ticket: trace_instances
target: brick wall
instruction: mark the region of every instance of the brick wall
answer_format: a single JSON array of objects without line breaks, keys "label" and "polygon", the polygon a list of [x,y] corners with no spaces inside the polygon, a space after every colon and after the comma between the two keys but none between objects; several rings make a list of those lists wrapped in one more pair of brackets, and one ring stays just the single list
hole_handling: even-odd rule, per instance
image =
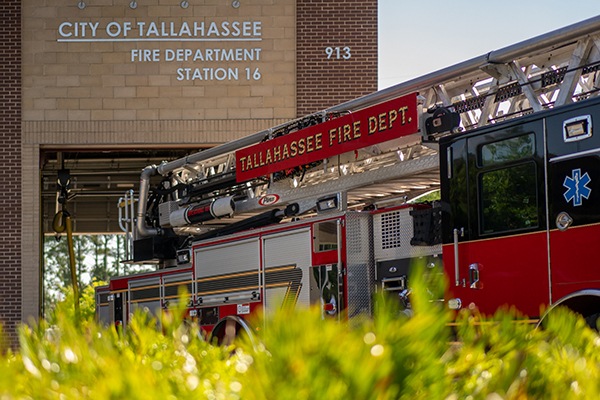
[{"label": "brick wall", "polygon": [[[297,116],[303,116],[340,103],[377,91],[377,0],[349,0],[345,1],[321,0],[297,0]],[[326,47],[332,47],[332,55],[328,58]],[[350,57],[345,59],[349,55],[343,48],[348,46]],[[338,58],[336,47],[339,48],[340,58]]]},{"label": "brick wall", "polygon": [[5,0],[0,3],[0,36],[2,40],[0,44],[0,157],[3,169],[0,179],[3,195],[0,204],[0,281],[0,319],[3,325],[2,347],[16,344],[16,326],[21,320],[22,287],[21,272],[21,108],[21,2],[17,0]]}]

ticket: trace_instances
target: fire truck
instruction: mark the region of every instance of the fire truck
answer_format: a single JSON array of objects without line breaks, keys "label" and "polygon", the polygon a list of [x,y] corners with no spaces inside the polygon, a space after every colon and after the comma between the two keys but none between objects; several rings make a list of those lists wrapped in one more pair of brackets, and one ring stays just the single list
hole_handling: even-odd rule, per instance
[{"label": "fire truck", "polygon": [[[442,269],[449,282],[443,304],[454,311],[475,305],[484,314],[493,314],[500,306],[513,306],[536,322],[543,317],[541,307],[549,311],[562,304],[582,314],[593,325],[600,312],[600,268],[593,249],[600,241],[600,134],[593,129],[600,124],[600,17],[594,17],[290,122],[159,166],[149,166],[142,171],[139,192],[128,192],[119,202],[122,225],[129,242],[125,262],[158,266],[151,272],[111,278],[109,285],[96,288],[96,311],[99,321],[125,324],[136,308],[155,313],[185,301],[186,313],[207,331],[220,332],[228,320],[249,331],[248,315],[286,308],[320,307],[323,318],[346,319],[350,323],[372,313],[374,294],[385,291],[405,300],[410,290],[410,265],[419,259],[429,267]],[[440,189],[440,200],[420,202],[421,196]],[[178,296],[182,285],[187,297]]]}]

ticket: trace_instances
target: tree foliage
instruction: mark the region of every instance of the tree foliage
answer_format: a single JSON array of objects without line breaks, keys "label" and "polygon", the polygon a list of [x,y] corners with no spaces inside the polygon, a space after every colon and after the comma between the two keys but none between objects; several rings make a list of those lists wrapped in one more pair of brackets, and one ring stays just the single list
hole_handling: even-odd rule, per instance
[{"label": "tree foliage", "polygon": [[[44,275],[43,279],[44,283],[44,309],[49,311],[53,310],[58,301],[62,298],[65,288],[72,285],[71,278],[69,255],[68,247],[66,238],[62,238],[58,240],[50,236],[44,236]],[[75,265],[78,277],[82,277],[88,270],[85,260],[89,247],[89,236],[75,235],[73,239],[75,259]],[[80,293],[88,282],[85,282],[78,278],[78,286]]]},{"label": "tree foliage", "polygon": [[[124,251],[125,242],[121,235],[74,235],[73,237],[79,292],[83,293],[85,288],[95,282],[108,282],[111,277],[132,272],[141,272],[150,270],[154,267],[144,266],[135,266],[128,269],[121,267],[122,256]],[[67,241],[65,236],[57,240],[52,236],[46,236],[44,240],[44,308],[46,316],[50,316],[55,308],[57,303],[68,294],[72,284],[71,279]]]}]

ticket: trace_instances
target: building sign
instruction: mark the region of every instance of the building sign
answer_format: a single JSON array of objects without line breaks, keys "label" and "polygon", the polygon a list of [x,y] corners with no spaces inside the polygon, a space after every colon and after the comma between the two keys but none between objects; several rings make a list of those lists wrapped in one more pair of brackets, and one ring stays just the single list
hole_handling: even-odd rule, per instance
[{"label": "building sign", "polygon": [[[132,46],[127,59],[133,63],[181,63],[178,68],[173,69],[178,81],[257,81],[261,79],[260,67],[250,67],[250,62],[260,62],[262,47],[224,47],[220,44],[231,43],[262,42],[262,22],[254,20],[248,21],[237,20],[216,22],[200,21],[167,22],[163,21],[134,21],[114,21],[103,24],[98,21],[64,21],[58,27],[57,41],[73,43],[115,42],[143,43],[145,46]],[[161,48],[151,43],[176,42],[183,46],[179,48],[171,47]],[[201,48],[194,47],[194,43],[210,42],[211,47]],[[243,67],[237,66],[241,62],[245,63]]]},{"label": "building sign", "polygon": [[[227,40],[260,40],[261,21],[236,21],[224,21],[218,24],[214,22],[207,23],[203,21],[185,22],[178,23],[172,22],[138,22],[132,21],[118,22],[114,21],[100,27],[100,22],[64,22],[60,24],[58,41],[127,41],[188,39],[195,40],[216,40],[220,39]],[[102,33],[106,33],[106,37],[102,38]]]},{"label": "building sign", "polygon": [[236,152],[236,175],[239,182],[309,163],[418,132],[417,103],[417,93],[409,95],[367,108],[311,127],[246,148]]},{"label": "building sign", "polygon": [[[115,1],[63,1],[23,0],[23,7],[23,120],[56,122],[102,121],[110,137],[81,139],[82,143],[164,143],[201,143],[207,146],[238,138],[367,94],[377,90],[377,0],[365,0],[356,5],[362,12],[328,1],[325,11],[314,14],[314,4],[290,0],[254,0],[240,1],[206,0],[195,2],[185,0]],[[40,131],[72,132],[68,126],[52,128],[39,127]],[[168,128],[156,124],[149,128],[144,121],[170,121]],[[347,78],[361,76],[360,83],[347,85]],[[94,136],[99,128],[90,126],[89,133]],[[134,135],[125,120],[135,125]],[[328,28],[326,38],[322,33],[323,26]]]},{"label": "building sign", "polygon": [[[24,20],[28,23],[23,43],[23,67],[28,71],[23,83],[23,93],[27,100],[23,105],[23,119],[39,121],[113,121],[109,132],[122,132],[126,142],[132,138],[140,143],[165,142],[214,144],[240,137],[296,117],[296,9],[294,0],[280,0],[276,2],[204,0],[200,2],[177,0],[79,2],[70,3],[59,1],[46,7],[43,0],[26,0]],[[143,139],[137,135],[127,135],[131,127],[120,129],[125,120],[137,125],[136,131],[155,136],[151,139]],[[166,133],[164,127],[147,128],[142,121],[173,120]],[[186,137],[173,137],[173,131]],[[86,143],[99,141],[82,139]],[[123,140],[112,138],[111,143]]]}]

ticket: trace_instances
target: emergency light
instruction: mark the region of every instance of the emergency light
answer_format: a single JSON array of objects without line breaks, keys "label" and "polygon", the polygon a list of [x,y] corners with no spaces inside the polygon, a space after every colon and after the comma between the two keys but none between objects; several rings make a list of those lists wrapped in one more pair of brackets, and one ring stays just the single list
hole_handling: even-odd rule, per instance
[{"label": "emergency light", "polygon": [[317,200],[317,211],[318,213],[330,211],[339,209],[338,208],[338,198],[337,195],[330,197],[325,197]]},{"label": "emergency light", "polygon": [[580,116],[563,121],[563,138],[565,142],[569,142],[578,141],[592,136],[592,119],[590,115],[583,115],[585,116]]}]

